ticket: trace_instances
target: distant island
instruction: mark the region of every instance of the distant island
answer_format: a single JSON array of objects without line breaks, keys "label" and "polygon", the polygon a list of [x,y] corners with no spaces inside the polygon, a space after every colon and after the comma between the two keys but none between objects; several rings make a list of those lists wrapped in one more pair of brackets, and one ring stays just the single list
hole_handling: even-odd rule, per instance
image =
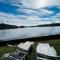
[{"label": "distant island", "polygon": [[10,29],[21,28],[33,27],[43,27],[54,26],[60,26],[60,23],[56,23],[50,24],[45,24],[33,26],[20,26],[12,25],[1,23],[0,26],[0,30],[3,29]]}]

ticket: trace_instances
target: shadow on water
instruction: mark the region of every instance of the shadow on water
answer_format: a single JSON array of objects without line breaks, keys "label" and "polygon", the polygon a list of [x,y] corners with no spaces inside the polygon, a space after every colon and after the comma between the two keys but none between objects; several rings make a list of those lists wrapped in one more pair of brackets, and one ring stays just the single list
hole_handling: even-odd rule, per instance
[{"label": "shadow on water", "polygon": [[37,37],[30,38],[22,39],[18,39],[7,41],[0,41],[0,46],[5,46],[7,44],[13,44],[11,45],[17,44],[21,42],[30,41],[42,41],[55,40],[59,40],[60,39],[60,35],[51,35],[53,36],[49,36]]}]

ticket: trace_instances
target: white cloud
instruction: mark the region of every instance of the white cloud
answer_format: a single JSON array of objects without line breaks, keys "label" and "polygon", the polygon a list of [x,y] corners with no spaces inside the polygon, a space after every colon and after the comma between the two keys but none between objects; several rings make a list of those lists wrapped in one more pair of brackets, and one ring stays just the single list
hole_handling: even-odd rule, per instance
[{"label": "white cloud", "polygon": [[18,12],[22,12],[21,11],[27,15],[36,16],[34,17],[38,16],[36,17],[40,18],[44,16],[48,16],[54,13],[54,11],[52,11],[44,9],[34,10],[36,9],[19,9],[21,8],[17,9]]},{"label": "white cloud", "polygon": [[57,14],[53,17],[54,21],[54,23],[60,23],[60,13]]},{"label": "white cloud", "polygon": [[11,4],[19,6],[21,3],[22,5],[23,6],[29,8],[34,8],[35,9],[44,7],[49,6],[53,6],[51,5],[55,6],[53,5],[57,6],[55,5],[60,6],[60,0],[0,0],[0,2],[8,3]]},{"label": "white cloud", "polygon": [[26,16],[22,15],[14,16],[16,15],[11,15],[4,13],[0,12],[0,23],[11,24],[11,25],[22,26],[20,25],[27,26],[31,26],[43,24],[47,24],[51,22],[52,21],[42,21],[42,19],[41,19],[36,16]]},{"label": "white cloud", "polygon": [[60,6],[60,0],[22,0],[22,3],[24,7],[33,8],[35,9],[44,7],[49,6],[54,6],[55,5]]},{"label": "white cloud", "polygon": [[[39,8],[45,7],[46,6],[55,5],[59,5],[60,6],[60,0],[0,0],[0,2],[8,3],[15,6],[20,6],[20,3],[22,3],[22,10],[20,7],[17,9],[15,9],[19,12],[21,12],[21,11],[29,15],[14,15],[6,13],[0,12],[0,23],[4,23],[14,25],[21,26],[22,25],[26,26],[30,26],[34,25],[32,26],[37,25],[44,24],[48,24],[53,23],[51,21],[55,20],[55,22],[60,21],[60,19],[56,18],[56,17],[60,16],[60,14],[57,15],[51,18],[39,18],[42,16],[49,16],[47,15],[52,14],[55,12],[43,9],[38,10],[40,9]],[[25,8],[31,8],[29,9],[23,9]],[[39,11],[32,10],[35,9],[36,9]],[[37,8],[38,8],[39,9],[37,9]],[[60,7],[59,7],[59,8],[60,8]]]},{"label": "white cloud", "polygon": [[24,9],[20,10],[22,9],[17,9],[17,11],[21,12],[21,11],[27,14],[31,14],[33,15],[38,11],[35,11],[31,9]]},{"label": "white cloud", "polygon": [[44,9],[41,11],[46,12],[44,13],[48,15],[49,14],[53,14],[54,12],[53,11],[49,11],[49,10]]}]

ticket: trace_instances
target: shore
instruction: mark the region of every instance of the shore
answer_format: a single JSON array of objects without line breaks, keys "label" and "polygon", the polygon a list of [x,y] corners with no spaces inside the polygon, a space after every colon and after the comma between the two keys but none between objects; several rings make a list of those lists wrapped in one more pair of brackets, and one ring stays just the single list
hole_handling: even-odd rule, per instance
[{"label": "shore", "polygon": [[35,60],[36,59],[35,50],[36,52],[36,47],[38,43],[48,43],[55,48],[56,51],[59,56],[60,56],[60,35],[53,35],[55,36],[50,36],[42,37],[38,37],[25,39],[20,39],[22,40],[19,39],[10,41],[6,41],[0,42],[0,60],[5,60],[3,59],[2,59],[2,55],[5,55],[3,54],[15,51],[16,48],[8,47],[7,44],[10,44],[14,46],[19,44],[21,42],[30,41],[34,41],[35,42],[33,46],[33,49],[30,55],[29,57],[28,55],[28,60]]},{"label": "shore", "polygon": [[51,35],[53,36],[49,36],[37,37],[30,38],[22,39],[18,39],[6,41],[0,41],[0,46],[3,46],[7,44],[17,44],[21,42],[30,41],[42,41],[40,42],[44,41],[53,40],[60,39],[60,35]]}]

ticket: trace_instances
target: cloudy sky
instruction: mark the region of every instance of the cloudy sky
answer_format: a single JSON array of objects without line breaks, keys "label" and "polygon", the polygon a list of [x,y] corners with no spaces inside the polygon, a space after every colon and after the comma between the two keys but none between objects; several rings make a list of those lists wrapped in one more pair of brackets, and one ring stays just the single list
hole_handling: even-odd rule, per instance
[{"label": "cloudy sky", "polygon": [[58,23],[60,22],[60,0],[0,0],[0,23],[4,23],[13,25],[22,26],[20,25],[27,26],[37,25],[44,24],[48,24],[53,22],[51,21]]}]

